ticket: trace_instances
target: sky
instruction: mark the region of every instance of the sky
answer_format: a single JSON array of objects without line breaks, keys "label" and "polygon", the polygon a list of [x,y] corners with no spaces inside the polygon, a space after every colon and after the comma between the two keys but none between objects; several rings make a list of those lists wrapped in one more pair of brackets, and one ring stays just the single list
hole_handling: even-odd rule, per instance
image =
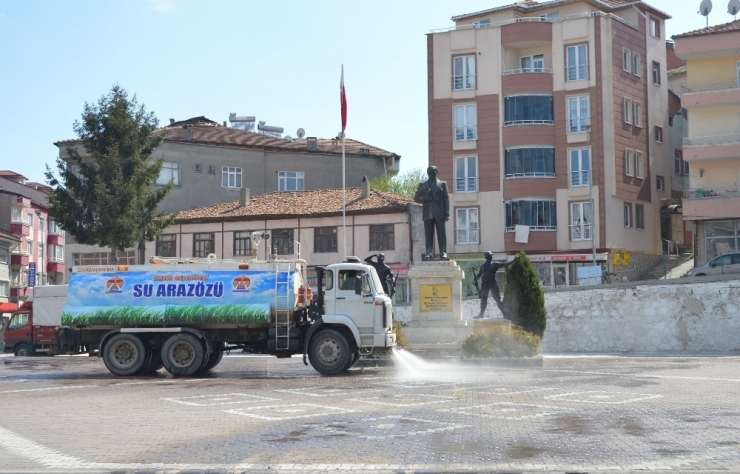
[{"label": "sky", "polygon": [[[450,28],[453,16],[510,4],[514,0],[376,0],[369,2],[338,0],[125,0],[0,0],[0,168],[18,172],[31,181],[45,183],[45,165],[54,169],[59,150],[53,143],[76,137],[72,125],[80,118],[86,103],[93,104],[118,84],[158,117],[160,125],[201,115],[220,123],[227,121],[230,113],[253,116],[269,125],[284,127],[285,134],[294,137],[298,128],[304,128],[308,137],[333,138],[341,130],[339,84],[343,64],[349,115],[346,136],[401,155],[401,172],[428,166],[426,35],[433,29]],[[705,19],[697,13],[700,0],[649,0],[649,4],[673,16],[666,26],[668,36],[705,27]],[[709,25],[731,22],[726,0],[715,1]]]}]

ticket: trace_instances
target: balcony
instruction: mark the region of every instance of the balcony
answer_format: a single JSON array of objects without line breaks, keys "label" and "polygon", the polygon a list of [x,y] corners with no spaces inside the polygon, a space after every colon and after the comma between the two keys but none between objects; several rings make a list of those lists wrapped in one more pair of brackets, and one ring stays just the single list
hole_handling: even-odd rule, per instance
[{"label": "balcony", "polygon": [[[61,246],[65,245],[65,236],[57,234],[48,234],[47,239],[47,244],[50,245],[59,245]],[[388,167],[391,168],[392,170],[392,167]]]},{"label": "balcony", "polygon": [[681,104],[684,108],[689,108],[707,106],[722,106],[740,104],[740,79],[734,79],[734,80],[697,84],[682,87]]},{"label": "balcony", "polygon": [[31,232],[30,226],[26,224],[17,222],[12,222],[10,225],[10,233],[19,236],[30,236]]},{"label": "balcony", "polygon": [[683,159],[689,162],[694,161],[723,159],[728,158],[736,158],[740,159],[740,134],[736,134],[688,138],[684,138],[683,143]]},{"label": "balcony", "polygon": [[48,273],[63,273],[64,271],[64,262],[62,261],[48,261],[46,267],[47,274]]},{"label": "balcony", "polygon": [[684,191],[684,198],[682,202],[683,216],[684,220],[704,220],[727,219],[736,219],[740,218],[740,191],[730,190],[722,190],[700,189],[698,190]]},{"label": "balcony", "polygon": [[30,256],[26,254],[12,254],[11,257],[11,267],[14,268],[24,267],[28,266],[29,262]]},{"label": "balcony", "polygon": [[552,69],[540,68],[528,68],[524,69],[514,69],[504,70],[502,74],[502,91],[505,96],[529,93],[540,93],[543,91],[551,91],[553,88],[553,74]]}]

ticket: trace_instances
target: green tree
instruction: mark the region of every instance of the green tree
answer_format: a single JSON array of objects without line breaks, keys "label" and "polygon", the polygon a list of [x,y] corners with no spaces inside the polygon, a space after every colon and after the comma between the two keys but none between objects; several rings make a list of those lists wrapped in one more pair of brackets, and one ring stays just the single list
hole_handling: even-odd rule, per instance
[{"label": "green tree", "polygon": [[384,176],[379,176],[371,180],[370,184],[372,188],[383,191],[407,197],[413,199],[419,184],[428,179],[427,172],[419,168],[414,168],[404,173]]},{"label": "green tree", "polygon": [[546,311],[544,303],[544,295],[536,272],[530,261],[524,252],[520,252],[515,261],[506,270],[503,303],[505,316],[515,325],[525,330],[541,337],[544,333],[546,325]]},{"label": "green tree", "polygon": [[[166,216],[156,212],[156,208],[173,186],[172,182],[164,186],[151,187],[161,172],[163,159],[151,160],[151,154],[162,141],[161,137],[153,134],[159,123],[152,112],[147,113],[143,104],[139,105],[135,95],[130,101],[126,91],[116,84],[107,96],[102,96],[96,104],[85,104],[80,121],[75,121],[73,128],[79,138],[78,142],[67,148],[68,161],[57,158],[58,179],[47,164],[45,173],[47,182],[52,189],[48,197],[50,214],[55,221],[79,243],[110,248],[116,262],[119,252],[138,244],[141,250],[145,241],[153,241],[174,219],[174,215]],[[75,146],[80,143],[86,152],[84,158]]]}]

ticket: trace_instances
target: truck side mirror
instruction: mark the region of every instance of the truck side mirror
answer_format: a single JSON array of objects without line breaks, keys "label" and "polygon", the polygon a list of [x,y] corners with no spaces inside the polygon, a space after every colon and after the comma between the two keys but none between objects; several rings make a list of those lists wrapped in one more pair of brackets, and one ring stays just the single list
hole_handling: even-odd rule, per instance
[{"label": "truck side mirror", "polygon": [[359,295],[362,293],[362,279],[360,278],[355,278],[355,285],[354,289],[356,294]]}]

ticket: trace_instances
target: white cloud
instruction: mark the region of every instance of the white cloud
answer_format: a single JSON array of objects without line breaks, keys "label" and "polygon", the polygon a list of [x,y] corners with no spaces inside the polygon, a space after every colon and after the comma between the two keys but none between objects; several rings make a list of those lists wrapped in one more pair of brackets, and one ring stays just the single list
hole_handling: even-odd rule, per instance
[{"label": "white cloud", "polygon": [[149,6],[151,9],[159,11],[169,11],[175,9],[174,0],[148,0]]}]

